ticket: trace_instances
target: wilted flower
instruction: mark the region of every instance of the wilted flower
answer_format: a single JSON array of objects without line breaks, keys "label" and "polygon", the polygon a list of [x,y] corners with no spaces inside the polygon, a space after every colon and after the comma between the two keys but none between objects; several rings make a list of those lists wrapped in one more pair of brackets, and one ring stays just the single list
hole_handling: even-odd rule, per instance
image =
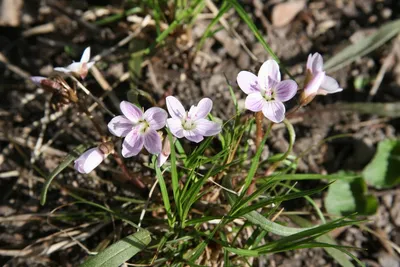
[{"label": "wilted flower", "polygon": [[87,76],[88,72],[88,70],[96,63],[93,61],[89,62],[90,58],[90,47],[87,47],[84,51],[81,58],[80,62],[74,62],[66,67],[57,67],[53,69],[56,71],[67,73],[72,73],[76,75],[77,75],[83,79]]},{"label": "wilted flower", "polygon": [[75,90],[71,88],[68,84],[62,77],[58,76],[52,77],[53,78],[48,78],[40,76],[32,76],[30,78],[33,83],[42,88],[48,93],[52,93],[51,102],[53,109],[60,108],[64,105],[70,104],[71,102],[76,103],[78,100]]},{"label": "wilted flower", "polygon": [[136,106],[126,101],[121,101],[120,106],[123,115],[114,117],[108,124],[108,128],[111,133],[119,137],[125,137],[122,147],[122,155],[127,158],[137,155],[141,151],[144,146],[149,153],[154,154],[161,154],[162,146],[161,138],[157,131],[165,126],[167,117],[168,116],[166,111],[157,107],[153,107],[144,112]]},{"label": "wilted flower", "polygon": [[245,107],[249,110],[256,112],[262,111],[265,117],[276,123],[283,121],[285,114],[285,107],[283,103],[293,98],[297,91],[297,85],[295,81],[291,80],[287,80],[281,81],[281,75],[279,70],[279,66],[275,60],[268,60],[263,63],[258,73],[258,77],[252,73],[247,71],[241,71],[237,77],[237,82],[242,91],[248,95],[245,102]]},{"label": "wilted flower", "polygon": [[171,145],[168,136],[166,136],[163,141],[162,148],[162,150],[157,159],[157,163],[158,167],[161,167],[166,161],[170,155],[171,151]]},{"label": "wilted flower", "polygon": [[322,56],[318,53],[308,55],[307,66],[307,70],[305,82],[305,86],[304,91],[301,97],[301,104],[303,105],[307,104],[317,95],[323,95],[335,93],[340,92],[343,90],[335,79],[329,76],[325,75],[323,68],[323,60]]},{"label": "wilted flower", "polygon": [[212,108],[213,104],[212,100],[208,98],[204,98],[200,100],[197,106],[191,106],[190,110],[186,111],[180,101],[176,98],[172,96],[168,96],[166,99],[167,109],[172,118],[167,119],[167,127],[171,130],[172,134],[178,138],[186,137],[189,140],[197,143],[203,140],[205,136],[212,136],[218,134],[221,130],[221,125],[218,123],[210,121],[206,119]]}]

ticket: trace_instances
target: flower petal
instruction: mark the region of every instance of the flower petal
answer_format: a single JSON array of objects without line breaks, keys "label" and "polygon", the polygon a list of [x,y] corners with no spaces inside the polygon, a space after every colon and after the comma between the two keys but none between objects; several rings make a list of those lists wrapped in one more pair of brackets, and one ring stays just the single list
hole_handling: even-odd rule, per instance
[{"label": "flower petal", "polygon": [[184,137],[183,131],[182,122],[180,119],[174,118],[171,118],[167,119],[167,126],[170,130],[172,134],[178,138],[180,138]]},{"label": "flower petal", "polygon": [[160,154],[162,150],[162,143],[160,135],[155,130],[149,129],[145,135],[144,136],[144,145],[147,151],[152,154]]},{"label": "flower petal", "polygon": [[85,63],[89,62],[90,58],[91,48],[89,47],[87,47],[84,51],[80,60],[81,63]]},{"label": "flower petal", "polygon": [[166,136],[163,141],[162,150],[158,157],[157,158],[157,163],[158,167],[160,167],[165,163],[169,156],[171,152],[171,145],[168,136]]},{"label": "flower petal", "polygon": [[158,130],[162,128],[166,125],[166,121],[168,116],[167,112],[163,109],[157,107],[154,107],[147,109],[143,116],[144,120],[146,120],[149,124],[151,129],[156,130]]},{"label": "flower petal", "polygon": [[210,121],[206,119],[200,119],[196,121],[196,127],[194,132],[204,136],[211,136],[216,135],[220,133],[222,129],[220,124],[215,122]]},{"label": "flower petal", "polygon": [[131,122],[136,123],[142,118],[143,114],[142,110],[135,105],[127,101],[123,101],[120,103],[120,107],[121,111],[125,117],[131,121]]},{"label": "flower petal", "polygon": [[266,101],[261,94],[262,93],[251,93],[246,97],[245,104],[246,109],[250,110],[254,112],[257,112],[262,110],[263,106]]},{"label": "flower petal", "polygon": [[69,73],[71,72],[71,70],[67,68],[61,67],[55,67],[54,70],[58,72]]},{"label": "flower petal", "polygon": [[78,73],[78,75],[81,71],[82,67],[82,63],[78,62],[74,62],[72,63],[66,67],[70,72]]},{"label": "flower petal", "polygon": [[46,80],[48,78],[41,76],[32,76],[31,78],[30,76],[31,81],[37,86],[39,87],[41,86],[41,82],[42,80]]},{"label": "flower petal", "polygon": [[96,147],[97,148],[92,148],[83,153],[74,163],[74,167],[78,172],[86,174],[89,173],[95,168],[104,160],[105,156],[100,150],[100,149]]},{"label": "flower petal", "polygon": [[194,142],[198,143],[204,139],[202,135],[198,133],[194,132],[196,131],[191,131],[183,130],[183,133],[186,138],[191,141]]},{"label": "flower petal", "polygon": [[262,111],[265,117],[272,121],[273,122],[278,123],[282,122],[285,116],[285,107],[282,102],[278,101],[267,101],[264,105]]},{"label": "flower petal", "polygon": [[280,82],[281,80],[281,76],[278,63],[274,60],[266,60],[262,65],[258,73],[258,82],[261,86],[262,89],[267,90],[269,87],[269,82],[268,77],[269,77],[276,81]]},{"label": "flower petal", "polygon": [[88,71],[92,66],[93,68],[93,66],[95,63],[95,61],[90,61],[92,62],[88,62],[86,65]]},{"label": "flower petal", "polygon": [[111,133],[116,136],[120,137],[124,137],[132,130],[133,124],[133,123],[124,116],[120,115],[113,118],[108,124],[108,128]]},{"label": "flower petal", "polygon": [[308,64],[306,65],[310,65],[311,72],[315,75],[316,73],[324,71],[323,70],[323,59],[321,55],[319,53],[315,53],[311,58],[311,60],[310,64],[306,63]]},{"label": "flower petal", "polygon": [[326,91],[326,92],[330,94],[338,92],[340,92],[344,89],[340,88],[340,87],[338,83],[335,79],[331,77],[326,75],[324,80],[323,81],[321,85],[321,88]]},{"label": "flower petal", "polygon": [[130,157],[135,156],[142,150],[143,146],[144,140],[143,136],[139,134],[138,128],[134,128],[125,138],[122,145],[122,153],[123,157],[127,158]]},{"label": "flower petal", "polygon": [[297,87],[298,89],[296,82],[292,80],[285,80],[278,83],[275,89],[275,93],[276,99],[282,102],[285,102],[293,98],[295,95],[297,91]]},{"label": "flower petal", "polygon": [[250,72],[246,71],[240,71],[237,77],[237,82],[240,88],[244,93],[249,94],[256,92],[259,92],[258,80],[257,76]]},{"label": "flower petal", "polygon": [[166,97],[166,102],[167,108],[169,113],[172,118],[181,118],[186,115],[185,114],[186,112],[183,106],[179,100],[173,96],[170,96]]},{"label": "flower petal", "polygon": [[304,91],[304,98],[307,98],[313,95],[316,95],[322,83],[326,76],[325,77],[325,72],[318,72],[317,74],[313,76],[309,83],[305,86]]},{"label": "flower petal", "polygon": [[160,167],[166,162],[169,157],[170,154],[166,155],[164,153],[160,153],[157,158],[157,166]]},{"label": "flower petal", "polygon": [[213,106],[213,103],[211,99],[207,98],[204,98],[200,100],[197,106],[191,108],[187,116],[193,120],[196,120],[205,118],[210,112]]}]

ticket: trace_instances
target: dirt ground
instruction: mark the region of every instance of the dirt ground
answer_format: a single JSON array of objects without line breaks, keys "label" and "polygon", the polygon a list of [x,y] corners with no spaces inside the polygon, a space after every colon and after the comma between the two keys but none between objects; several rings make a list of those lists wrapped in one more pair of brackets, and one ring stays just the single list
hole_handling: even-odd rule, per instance
[{"label": "dirt ground", "polygon": [[[50,76],[53,67],[69,65],[72,59],[78,60],[84,48],[90,45],[93,56],[102,55],[96,66],[100,74],[87,76],[86,86],[114,112],[118,112],[118,99],[126,99],[127,92],[133,88],[141,90],[140,100],[149,105],[154,102],[163,107],[165,96],[173,94],[193,105],[204,95],[213,99],[215,115],[225,120],[233,116],[234,106],[226,81],[232,85],[240,105],[244,105],[244,95],[236,85],[236,76],[240,70],[256,71],[269,56],[247,26],[232,9],[224,19],[227,23],[213,36],[206,39],[202,48],[196,53],[196,47],[212,17],[214,7],[221,3],[207,1],[205,9],[190,26],[178,27],[163,43],[144,56],[134,56],[133,52],[151,46],[157,35],[155,26],[146,4],[138,4],[143,10],[103,25],[94,23],[110,15],[121,13],[124,7],[133,5],[121,0],[105,1],[53,1],[3,0],[0,15],[0,189],[0,264],[7,266],[76,266],[88,254],[84,247],[95,248],[103,239],[116,240],[128,234],[124,226],[109,219],[108,215],[95,214],[95,210],[77,203],[66,193],[70,189],[97,201],[116,206],[118,201],[109,199],[115,195],[135,198],[138,194],[134,185],[118,179],[111,168],[100,167],[92,180],[78,174],[70,167],[55,179],[60,187],[49,191],[48,200],[45,206],[40,206],[40,194],[44,179],[40,172],[50,173],[72,149],[86,140],[97,140],[97,133],[87,131],[89,121],[80,119],[76,109],[67,107],[58,112],[52,109],[49,94],[33,85],[29,80],[30,76]],[[345,90],[341,93],[318,98],[291,119],[296,128],[297,138],[293,153],[299,153],[325,138],[339,134],[351,134],[351,136],[332,141],[312,150],[300,163],[299,172],[328,174],[341,170],[361,171],[374,155],[377,143],[386,138],[398,138],[399,119],[341,111],[340,103],[369,102],[397,103],[400,93],[400,38],[396,37],[378,49],[330,75],[336,78]],[[400,1],[357,0],[297,1],[295,5],[285,6],[280,0],[268,1],[240,1],[273,50],[297,79],[303,75],[308,53],[319,52],[328,59],[347,46],[363,38],[387,22],[400,18]],[[368,266],[399,267],[400,187],[386,190],[369,190],[380,200],[377,214],[369,217],[366,225],[371,231],[355,227],[337,230],[333,234],[340,244],[364,248],[353,253]],[[321,249],[305,250],[281,253],[258,259],[257,266],[339,266]],[[284,152],[288,146],[285,128],[277,126],[267,144],[270,152]],[[384,76],[375,94],[369,95],[379,72],[383,72]],[[94,114],[108,121],[112,117],[96,108]],[[126,44],[118,45],[127,35],[131,37]],[[129,168],[139,169],[135,162],[129,161]],[[96,224],[101,215],[108,219],[103,223]],[[392,61],[389,68],[381,70],[386,61]],[[142,174],[144,179],[153,179],[144,170]],[[315,199],[322,206],[324,194]],[[66,228],[75,230],[65,235]],[[287,209],[299,209],[288,204]],[[87,98],[88,106],[94,103]],[[136,210],[132,203],[129,209]],[[314,185],[302,184],[306,188]]]}]

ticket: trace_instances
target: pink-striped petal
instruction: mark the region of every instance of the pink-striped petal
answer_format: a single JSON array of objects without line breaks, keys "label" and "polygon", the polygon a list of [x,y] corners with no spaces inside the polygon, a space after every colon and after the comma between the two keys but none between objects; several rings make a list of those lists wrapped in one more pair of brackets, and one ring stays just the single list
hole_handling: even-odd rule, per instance
[{"label": "pink-striped petal", "polygon": [[125,138],[122,145],[122,153],[123,157],[127,158],[130,157],[135,156],[142,150],[143,146],[144,140],[143,136],[139,134],[138,128],[134,128]]},{"label": "pink-striped petal", "polygon": [[166,96],[166,102],[167,108],[169,113],[172,118],[181,118],[185,116],[186,112],[183,106],[180,101],[176,98],[172,96],[168,96],[167,98]]},{"label": "pink-striped petal", "polygon": [[155,130],[149,129],[144,135],[144,145],[147,151],[152,154],[160,154],[162,149],[162,144],[160,135]]},{"label": "pink-striped petal", "polygon": [[193,120],[196,120],[205,118],[210,112],[213,106],[213,103],[211,99],[207,98],[204,98],[200,100],[197,106],[192,106],[188,113],[188,117]]},{"label": "pink-striped petal", "polygon": [[144,114],[143,117],[149,124],[151,129],[156,130],[158,130],[162,128],[166,125],[166,121],[168,116],[167,112],[163,109],[156,107],[151,107],[153,108],[149,108]]},{"label": "pink-striped petal", "polygon": [[92,148],[83,153],[74,163],[74,168],[79,172],[85,174],[89,173],[95,168],[104,160],[105,156],[100,150],[100,149],[96,147],[97,148]]},{"label": "pink-striped petal", "polygon": [[244,93],[249,94],[260,91],[258,84],[258,77],[252,73],[247,71],[240,71],[237,77],[237,82],[240,88]]},{"label": "pink-striped petal", "polygon": [[319,72],[322,72],[323,70],[323,60],[322,56],[318,53],[314,53],[310,59],[309,57],[309,61],[311,62],[307,62],[307,66],[309,66],[309,68],[314,75]]},{"label": "pink-striped petal", "polygon": [[281,80],[281,76],[278,63],[274,60],[266,60],[262,65],[258,73],[258,83],[260,84],[261,88],[265,90],[269,89],[269,77],[278,82],[282,81]]},{"label": "pink-striped petal", "polygon": [[184,137],[183,130],[182,122],[181,119],[172,118],[168,118],[170,119],[167,119],[167,126],[171,132],[175,137],[180,138]]},{"label": "pink-striped petal", "polygon": [[251,110],[249,111],[257,112],[262,110],[263,106],[266,101],[261,94],[262,93],[256,92],[258,93],[252,93],[247,96],[245,101],[245,105],[246,109]]},{"label": "pink-striped petal", "polygon": [[282,102],[278,101],[267,101],[264,105],[262,111],[265,117],[272,121],[272,122],[279,123],[283,121],[285,116],[285,107]]},{"label": "pink-striped petal", "polygon": [[282,102],[285,102],[293,98],[295,95],[297,91],[297,87],[298,89],[296,82],[292,80],[285,80],[278,83],[275,89],[275,93],[276,99]]},{"label": "pink-striped petal", "polygon": [[124,116],[120,115],[113,118],[108,124],[108,128],[111,133],[116,136],[120,137],[124,137],[132,130],[133,124],[133,123]]},{"label": "pink-striped petal", "polygon": [[220,133],[222,129],[220,124],[215,122],[210,121],[206,119],[201,119],[196,121],[196,127],[194,132],[204,136],[211,136],[216,135]]},{"label": "pink-striped petal", "polygon": [[309,97],[317,94],[319,89],[321,86],[326,76],[325,77],[325,72],[318,72],[317,74],[312,77],[312,78],[306,86],[303,93],[304,94],[303,98],[307,98]]},{"label": "pink-striped petal", "polygon": [[329,94],[340,92],[343,90],[339,85],[337,81],[333,78],[329,76],[326,75],[324,80],[323,81],[321,85],[321,88]]},{"label": "pink-striped petal", "polygon": [[186,138],[191,141],[197,143],[201,142],[204,138],[203,137],[201,134],[197,133],[194,131],[183,130],[183,133]]},{"label": "pink-striped petal", "polygon": [[120,104],[120,108],[123,115],[133,123],[137,123],[141,118],[142,120],[143,113],[141,109],[131,103],[127,101],[122,101]]}]

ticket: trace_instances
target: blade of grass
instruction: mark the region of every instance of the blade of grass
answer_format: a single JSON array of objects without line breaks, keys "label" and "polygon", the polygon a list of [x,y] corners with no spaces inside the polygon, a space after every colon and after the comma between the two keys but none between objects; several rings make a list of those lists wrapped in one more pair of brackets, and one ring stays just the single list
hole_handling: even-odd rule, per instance
[{"label": "blade of grass", "polygon": [[154,159],[154,163],[156,172],[156,177],[159,183],[162,197],[165,208],[167,215],[168,219],[168,223],[171,228],[173,228],[174,222],[174,217],[172,212],[170,203],[169,198],[167,187],[163,176],[160,169],[157,165],[156,161]]},{"label": "blade of grass", "polygon": [[387,23],[378,29],[376,32],[354,44],[347,47],[326,62],[324,66],[326,71],[334,71],[340,69],[356,60],[357,59],[375,50],[395,36],[400,32],[400,19]]},{"label": "blade of grass", "polygon": [[46,181],[43,186],[41,193],[40,202],[42,206],[46,203],[47,193],[51,183],[55,177],[67,167],[71,163],[81,154],[91,146],[87,144],[82,144],[77,147],[71,152],[67,155],[65,159],[50,173],[46,179]]},{"label": "blade of grass", "polygon": [[291,79],[295,80],[294,78],[287,69],[281,62],[277,56],[273,51],[269,45],[267,44],[262,35],[256,26],[253,21],[248,15],[241,5],[239,1],[233,0],[225,0],[227,1],[234,7],[236,11],[242,19],[248,26],[250,28],[254,35],[264,48],[270,55],[290,77]]}]

